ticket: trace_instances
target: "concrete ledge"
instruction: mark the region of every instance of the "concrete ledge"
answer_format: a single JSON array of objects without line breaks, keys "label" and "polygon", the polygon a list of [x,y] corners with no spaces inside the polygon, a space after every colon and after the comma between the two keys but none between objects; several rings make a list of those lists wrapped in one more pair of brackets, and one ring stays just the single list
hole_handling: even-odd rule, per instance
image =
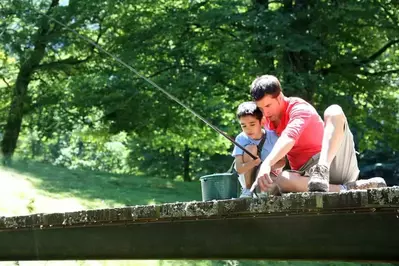
[{"label": "concrete ledge", "polygon": [[264,199],[241,199],[201,202],[196,201],[155,205],[134,206],[111,209],[101,209],[63,213],[37,214],[27,216],[5,217],[0,217],[0,231],[9,229],[24,228],[38,228],[76,226],[88,226],[101,225],[105,223],[132,223],[144,221],[151,222],[180,219],[191,220],[237,216],[243,217],[247,216],[272,215],[309,214],[338,211],[357,210],[373,211],[377,208],[388,208],[397,210],[399,215],[399,187],[392,187],[379,189],[351,191],[340,193],[292,193],[281,196],[270,196]]},{"label": "concrete ledge", "polygon": [[0,217],[0,260],[60,260],[91,259],[254,259],[380,261],[397,262],[399,258],[399,187],[339,193],[295,193],[263,199],[242,199],[218,201],[173,203],[168,204],[82,211],[66,213],[38,214],[26,216],[8,217]]}]

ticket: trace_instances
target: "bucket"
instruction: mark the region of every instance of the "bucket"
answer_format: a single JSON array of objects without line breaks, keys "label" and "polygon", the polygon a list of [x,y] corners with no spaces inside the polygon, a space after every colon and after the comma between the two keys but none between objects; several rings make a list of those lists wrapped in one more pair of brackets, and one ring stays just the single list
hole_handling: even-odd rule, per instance
[{"label": "bucket", "polygon": [[226,199],[237,198],[238,194],[238,179],[236,173],[216,173],[218,174],[207,175],[200,178],[201,183],[202,195],[202,201],[217,200]]}]

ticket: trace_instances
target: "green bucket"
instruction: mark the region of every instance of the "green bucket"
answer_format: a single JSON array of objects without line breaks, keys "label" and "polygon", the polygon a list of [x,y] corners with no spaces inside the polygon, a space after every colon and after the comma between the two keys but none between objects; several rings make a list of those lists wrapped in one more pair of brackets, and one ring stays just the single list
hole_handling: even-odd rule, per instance
[{"label": "green bucket", "polygon": [[238,194],[238,179],[236,173],[216,173],[218,174],[207,175],[200,178],[201,183],[202,195],[202,201],[217,200],[226,199],[237,198]]}]

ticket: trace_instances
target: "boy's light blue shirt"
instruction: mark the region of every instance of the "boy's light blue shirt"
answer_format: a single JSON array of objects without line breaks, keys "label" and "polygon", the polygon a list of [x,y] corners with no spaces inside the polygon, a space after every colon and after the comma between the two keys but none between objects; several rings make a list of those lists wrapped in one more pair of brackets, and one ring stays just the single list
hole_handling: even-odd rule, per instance
[{"label": "boy's light blue shirt", "polygon": [[[271,151],[275,144],[278,138],[277,134],[274,131],[270,130],[262,129],[264,130],[262,131],[266,133],[266,137],[261,153],[261,160],[264,161]],[[246,146],[251,145],[258,145],[261,140],[262,139],[256,140],[252,139],[249,137],[243,132],[240,133],[240,134],[236,136],[235,141],[245,148]],[[244,151],[240,148],[235,145],[232,154],[233,158],[234,157],[238,155],[243,155]]]}]

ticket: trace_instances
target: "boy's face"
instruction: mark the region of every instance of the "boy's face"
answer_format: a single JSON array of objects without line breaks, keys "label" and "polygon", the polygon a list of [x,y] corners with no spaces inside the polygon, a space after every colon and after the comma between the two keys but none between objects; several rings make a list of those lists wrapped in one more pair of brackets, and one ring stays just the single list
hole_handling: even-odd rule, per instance
[{"label": "boy's face", "polygon": [[241,127],[244,133],[249,137],[253,139],[260,139],[262,136],[262,129],[261,122],[253,116],[251,115],[245,115],[247,116],[243,116],[239,119]]}]

